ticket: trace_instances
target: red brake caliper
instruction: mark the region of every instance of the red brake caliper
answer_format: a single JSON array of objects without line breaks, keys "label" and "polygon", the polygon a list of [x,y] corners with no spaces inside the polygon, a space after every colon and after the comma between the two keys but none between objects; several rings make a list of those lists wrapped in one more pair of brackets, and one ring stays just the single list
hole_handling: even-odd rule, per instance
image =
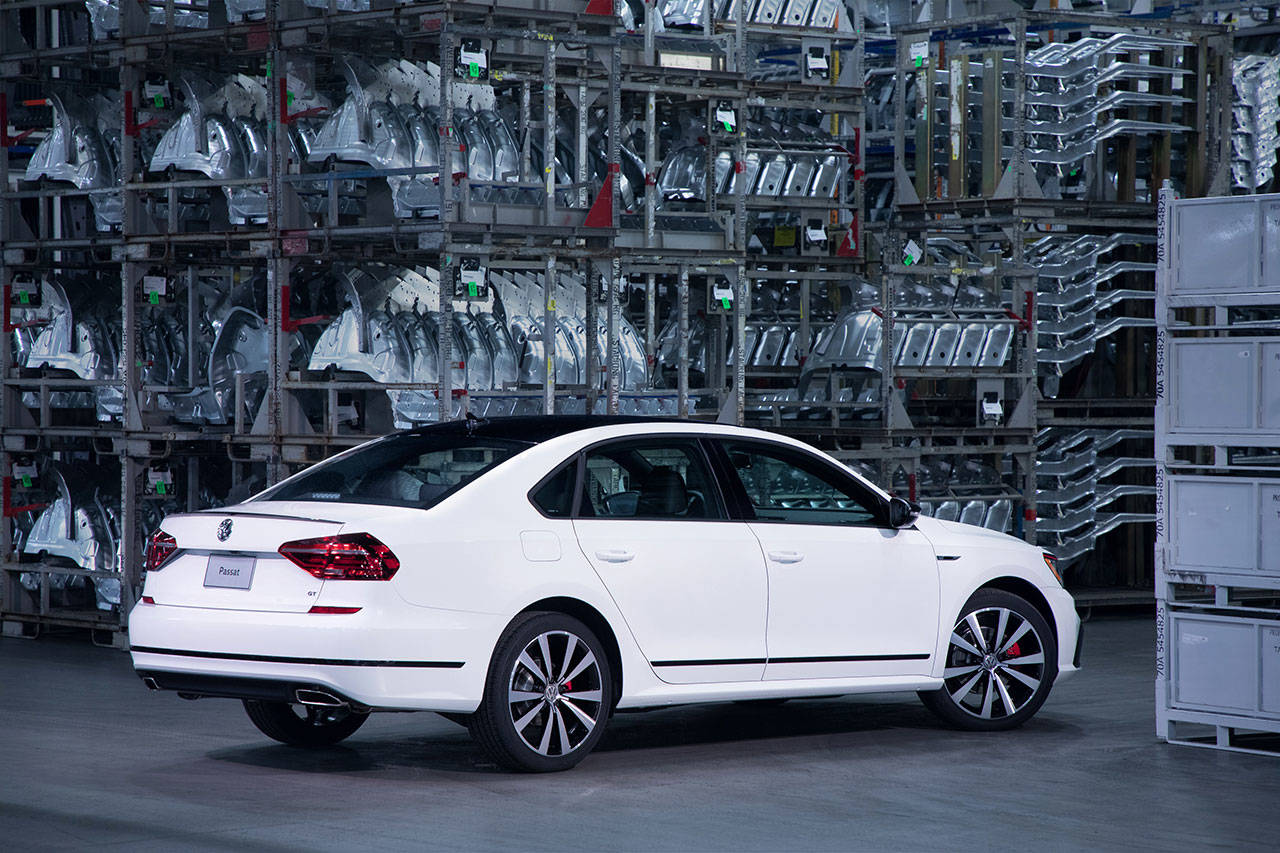
[{"label": "red brake caliper", "polygon": [[1007,651],[1005,655],[1006,659],[1020,656],[1021,655],[1019,644],[1015,642]]}]

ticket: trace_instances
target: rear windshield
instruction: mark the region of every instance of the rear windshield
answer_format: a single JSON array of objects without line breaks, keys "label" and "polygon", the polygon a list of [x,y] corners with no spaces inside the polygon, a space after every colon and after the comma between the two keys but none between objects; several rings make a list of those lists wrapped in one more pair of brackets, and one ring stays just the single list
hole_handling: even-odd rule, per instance
[{"label": "rear windshield", "polygon": [[433,506],[475,478],[532,445],[524,442],[487,438],[410,434],[388,436],[344,456],[323,462],[257,496],[254,501],[299,501],[355,503],[426,508]]}]

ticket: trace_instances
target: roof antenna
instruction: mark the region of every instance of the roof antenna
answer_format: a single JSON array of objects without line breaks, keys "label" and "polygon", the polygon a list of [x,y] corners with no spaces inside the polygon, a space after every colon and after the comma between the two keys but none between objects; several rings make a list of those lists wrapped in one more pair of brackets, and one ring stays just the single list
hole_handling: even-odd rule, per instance
[{"label": "roof antenna", "polygon": [[489,423],[488,419],[477,416],[472,411],[467,411],[465,417],[466,429],[469,436],[473,435],[478,428]]}]

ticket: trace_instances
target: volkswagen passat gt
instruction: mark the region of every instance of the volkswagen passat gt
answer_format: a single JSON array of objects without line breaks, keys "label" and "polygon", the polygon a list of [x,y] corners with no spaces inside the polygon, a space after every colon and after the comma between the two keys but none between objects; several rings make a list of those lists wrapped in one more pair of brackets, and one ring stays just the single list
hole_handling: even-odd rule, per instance
[{"label": "volkswagen passat gt", "polygon": [[732,426],[619,418],[547,417],[455,422],[385,436],[329,459],[234,507],[167,517],[148,545],[144,593],[130,617],[133,664],[148,686],[190,697],[238,697],[261,732],[287,744],[314,746],[336,743],[354,732],[373,710],[433,710],[466,725],[483,750],[504,766],[540,772],[576,765],[598,743],[614,710],[692,703],[912,690],[948,724],[972,730],[1009,729],[1026,721],[1042,704],[1055,680],[1077,669],[1079,620],[1048,553],[1003,533],[924,517],[819,451],[792,439]]}]

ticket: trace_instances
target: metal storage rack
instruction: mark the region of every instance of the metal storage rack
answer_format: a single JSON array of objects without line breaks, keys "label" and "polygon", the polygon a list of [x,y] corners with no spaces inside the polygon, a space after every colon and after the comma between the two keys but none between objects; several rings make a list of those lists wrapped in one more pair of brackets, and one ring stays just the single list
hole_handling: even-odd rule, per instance
[{"label": "metal storage rack", "polygon": [[1184,200],[1165,188],[1160,197],[1160,264],[1157,275],[1157,355],[1156,458],[1158,467],[1156,720],[1157,734],[1168,742],[1280,754],[1280,542],[1275,521],[1280,495],[1280,274],[1275,239],[1280,222],[1280,195]]},{"label": "metal storage rack", "polygon": [[[769,382],[778,370],[750,367],[744,345],[753,289],[779,282],[809,298],[810,283],[843,280],[860,266],[861,46],[858,18],[841,4],[815,4],[810,21],[749,19],[743,8],[716,17],[707,3],[698,19],[664,31],[615,13],[636,8],[584,0],[483,3],[239,2],[116,4],[119,19],[91,37],[82,1],[18,0],[0,11],[0,277],[4,287],[5,333],[18,345],[24,324],[51,321],[30,303],[57,292],[45,278],[81,276],[74,297],[91,292],[114,304],[95,373],[74,376],[54,359],[29,370],[0,347],[5,515],[0,528],[0,619],[7,633],[29,634],[56,624],[92,628],[104,640],[122,644],[140,573],[142,542],[162,511],[194,508],[247,491],[403,421],[396,394],[416,395],[419,419],[458,417],[463,411],[651,411],[743,421],[752,382]],[[372,262],[386,263],[437,299],[439,329],[452,329],[455,307],[489,306],[484,291],[518,279],[532,318],[555,330],[576,287],[583,325],[602,328],[599,345],[583,346],[577,380],[563,381],[554,366],[558,334],[530,338],[548,367],[532,379],[476,388],[467,382],[452,333],[439,334],[432,379],[384,380],[298,360],[297,341],[340,321],[344,306],[315,296]],[[438,67],[436,164],[300,167],[296,131],[346,108],[312,97],[326,87],[356,99],[361,71],[343,56],[412,62],[419,73]],[[206,118],[198,84],[214,74],[258,88],[259,170],[240,177],[155,169],[149,157],[162,130]],[[96,134],[110,143],[113,165],[88,182],[22,181],[51,107],[72,126],[71,100],[99,94],[115,102]],[[464,113],[453,108],[477,76],[505,97],[520,137],[518,162],[505,173],[485,176],[470,167]],[[96,479],[92,522],[110,527],[111,547],[77,555],[24,550],[45,500],[62,498],[73,521],[86,468],[118,466],[120,474]],[[701,116],[708,129],[701,153],[705,192],[678,205],[664,203],[659,138],[663,122],[677,114]],[[209,294],[244,293],[242,341],[264,353],[262,365],[235,367],[217,385],[207,331]],[[667,387],[628,387],[622,360],[627,327],[639,334],[647,368],[657,369],[663,307],[677,334]],[[755,191],[737,176],[770,159],[835,171],[806,194]],[[822,118],[810,139],[759,132],[778,111],[807,111]],[[396,209],[396,186],[438,186],[438,211]],[[690,315],[711,329],[706,371],[691,377]],[[119,584],[119,601],[67,603],[77,576],[100,590]],[[557,117],[577,119],[564,141],[572,171],[537,165],[557,149]],[[157,334],[187,367],[157,379]],[[645,140],[644,153],[627,162],[619,149],[627,136]],[[630,294],[645,304],[629,326],[622,300]],[[180,105],[179,69],[193,78]],[[628,182],[628,164],[638,161],[644,174]],[[590,144],[603,148],[598,165],[587,156]],[[725,162],[734,178],[713,180]],[[208,376],[196,363],[209,351]]]},{"label": "metal storage rack", "polygon": [[[1038,465],[1025,510],[1039,542],[1060,554],[1074,591],[1086,590],[1094,603],[1130,602],[1129,588],[1149,587],[1151,573],[1131,556],[1148,550],[1153,487],[1148,456],[1153,390],[1149,377],[1151,276],[1154,270],[1153,188],[1169,177],[1189,196],[1226,191],[1229,158],[1231,41],[1224,28],[1175,20],[1056,11],[1028,11],[902,25],[891,42],[875,42],[869,50],[894,56],[893,88],[892,109],[878,115],[873,132],[875,180],[892,189],[892,218],[868,227],[894,262],[909,239],[918,247],[946,247],[930,253],[946,267],[986,269],[986,288],[1003,295],[1009,315],[1034,320],[1029,355],[1030,440]],[[1103,339],[1114,353],[1113,375],[1099,380]],[[1101,545],[1098,560],[1082,560]]]}]

